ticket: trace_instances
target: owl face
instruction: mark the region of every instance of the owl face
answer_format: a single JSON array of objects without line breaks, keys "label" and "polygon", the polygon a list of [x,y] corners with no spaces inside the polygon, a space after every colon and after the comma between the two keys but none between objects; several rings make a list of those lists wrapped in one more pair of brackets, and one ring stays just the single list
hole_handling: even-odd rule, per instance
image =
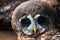
[{"label": "owl face", "polygon": [[23,33],[21,34],[29,35],[30,36],[34,36],[32,35],[36,36],[41,33],[42,33],[48,29],[51,25],[51,23],[49,19],[47,18],[49,17],[41,16],[40,14],[36,14],[33,18],[30,14],[27,16],[25,15],[19,19],[20,26],[20,30],[21,29]]},{"label": "owl face", "polygon": [[37,0],[29,0],[31,1],[27,1],[23,3],[22,3],[17,7],[13,13],[12,18],[12,27],[15,32],[20,34],[20,36],[26,36],[37,37],[41,34],[42,34],[47,31],[52,27],[53,27],[52,18],[52,14],[55,13],[52,7],[45,3],[39,0],[35,1]]}]

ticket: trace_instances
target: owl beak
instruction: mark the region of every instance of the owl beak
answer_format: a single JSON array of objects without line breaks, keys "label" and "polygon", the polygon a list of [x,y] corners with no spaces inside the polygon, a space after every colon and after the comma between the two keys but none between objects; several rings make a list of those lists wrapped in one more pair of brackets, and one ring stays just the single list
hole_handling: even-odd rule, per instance
[{"label": "owl beak", "polygon": [[37,31],[36,26],[35,25],[33,30],[35,34]]}]

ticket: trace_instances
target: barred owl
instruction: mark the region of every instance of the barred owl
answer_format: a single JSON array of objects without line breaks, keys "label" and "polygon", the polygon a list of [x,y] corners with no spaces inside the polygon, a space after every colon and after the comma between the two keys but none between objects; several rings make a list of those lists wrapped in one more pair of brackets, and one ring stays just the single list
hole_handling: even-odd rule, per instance
[{"label": "barred owl", "polygon": [[12,22],[11,20],[12,24],[12,27],[14,31],[15,31],[18,36],[18,40],[44,40],[42,39],[38,39],[39,37],[47,32],[52,29],[54,29],[54,17],[56,17],[56,13],[53,7],[46,3],[40,0],[30,0],[22,3],[18,6],[16,8],[13,13],[12,18]]}]

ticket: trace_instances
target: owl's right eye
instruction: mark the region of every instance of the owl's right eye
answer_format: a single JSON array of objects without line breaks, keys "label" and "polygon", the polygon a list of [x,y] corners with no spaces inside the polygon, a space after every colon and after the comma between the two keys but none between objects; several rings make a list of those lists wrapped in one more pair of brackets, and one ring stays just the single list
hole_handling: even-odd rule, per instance
[{"label": "owl's right eye", "polygon": [[21,25],[24,26],[28,26],[32,23],[31,22],[29,18],[25,18],[21,20]]}]

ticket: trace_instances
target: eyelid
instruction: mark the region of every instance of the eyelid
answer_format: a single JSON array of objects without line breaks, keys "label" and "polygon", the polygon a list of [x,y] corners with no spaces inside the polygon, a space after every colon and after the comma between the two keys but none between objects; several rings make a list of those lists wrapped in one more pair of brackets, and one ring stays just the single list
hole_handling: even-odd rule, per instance
[{"label": "eyelid", "polygon": [[19,21],[20,22],[22,22],[20,21],[26,17],[27,16],[24,16],[20,18]]},{"label": "eyelid", "polygon": [[35,15],[34,19],[38,18],[40,15],[41,14],[36,14],[38,15]]}]

